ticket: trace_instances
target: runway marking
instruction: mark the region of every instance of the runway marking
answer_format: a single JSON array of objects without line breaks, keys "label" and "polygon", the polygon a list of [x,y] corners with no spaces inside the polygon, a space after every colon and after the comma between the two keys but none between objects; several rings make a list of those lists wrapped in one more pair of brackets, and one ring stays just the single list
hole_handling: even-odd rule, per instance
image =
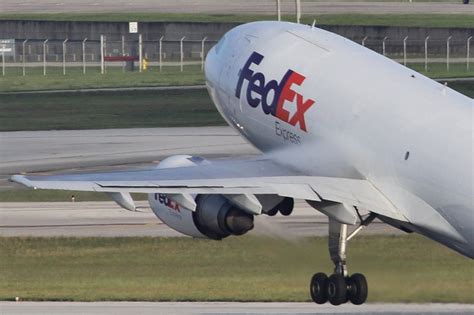
[{"label": "runway marking", "polygon": [[448,304],[435,303],[419,304],[389,303],[369,303],[358,306],[347,304],[339,306],[326,305],[317,305],[313,303],[273,302],[125,302],[0,302],[0,309],[9,314],[76,314],[80,313],[105,315],[110,314],[118,315],[134,313],[145,314],[172,314],[176,315],[189,314],[294,314],[380,314],[457,314],[473,314],[474,306],[467,304]]},{"label": "runway marking", "polygon": [[138,226],[155,225],[159,225],[159,222],[158,224],[148,223],[111,223],[109,224],[105,223],[103,224],[74,224],[42,225],[18,225],[0,226],[0,229],[25,228],[47,228],[68,227],[89,227],[96,226],[100,227],[113,226],[111,227],[120,226]]}]

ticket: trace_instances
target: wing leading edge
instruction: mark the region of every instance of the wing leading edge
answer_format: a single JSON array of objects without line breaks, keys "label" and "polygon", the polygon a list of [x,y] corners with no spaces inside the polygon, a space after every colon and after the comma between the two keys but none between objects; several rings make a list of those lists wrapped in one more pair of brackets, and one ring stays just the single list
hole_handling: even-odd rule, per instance
[{"label": "wing leading edge", "polygon": [[408,221],[403,214],[367,180],[316,176],[307,176],[266,159],[257,160],[221,161],[193,166],[130,171],[43,176],[32,176],[14,175],[10,180],[35,189],[50,189],[107,192],[190,194],[274,194],[286,197],[316,201],[327,200],[363,208],[397,220]]}]

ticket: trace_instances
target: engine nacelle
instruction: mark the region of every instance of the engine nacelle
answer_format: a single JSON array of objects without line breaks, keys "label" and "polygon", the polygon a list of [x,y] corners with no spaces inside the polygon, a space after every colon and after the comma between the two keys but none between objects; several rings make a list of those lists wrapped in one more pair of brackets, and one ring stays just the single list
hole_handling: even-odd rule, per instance
[{"label": "engine nacelle", "polygon": [[165,194],[150,194],[149,199],[150,205],[153,211],[160,220],[178,232],[191,236],[201,238],[208,238],[218,240],[231,235],[240,235],[244,234],[253,228],[254,216],[234,206],[224,197],[220,195],[196,195],[195,199],[197,206],[194,212],[178,204]]},{"label": "engine nacelle", "polygon": [[204,239],[206,236],[199,231],[194,223],[193,215],[192,211],[179,205],[171,199],[165,194],[157,194],[149,194],[149,203],[151,208],[157,217],[164,223],[171,228],[183,234]]},{"label": "engine nacelle", "polygon": [[[160,220],[173,229],[181,233],[191,236],[200,238],[221,239],[231,235],[240,235],[244,234],[253,228],[253,224],[254,216],[237,207],[222,195],[190,195],[196,201],[196,209],[194,212],[178,203],[170,195],[155,193],[157,194],[149,194],[149,202],[152,209],[155,214]],[[183,167],[197,165],[203,163],[210,163],[206,160],[198,157],[193,157],[184,155],[170,157],[164,160],[157,167],[162,168]]]}]

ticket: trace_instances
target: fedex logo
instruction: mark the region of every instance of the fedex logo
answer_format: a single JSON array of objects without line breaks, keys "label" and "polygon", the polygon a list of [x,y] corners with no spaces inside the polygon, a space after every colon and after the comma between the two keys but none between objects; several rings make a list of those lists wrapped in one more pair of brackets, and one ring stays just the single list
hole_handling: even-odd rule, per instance
[{"label": "fedex logo", "polygon": [[[246,96],[247,101],[249,105],[255,108],[261,104],[263,112],[268,115],[270,114],[278,119],[294,126],[299,123],[299,128],[303,131],[307,132],[305,121],[305,112],[316,102],[311,99],[304,99],[303,95],[299,94],[292,89],[293,85],[301,85],[306,77],[290,69],[286,73],[283,77],[280,82],[273,80],[267,82],[264,74],[260,72],[255,72],[249,68],[253,65],[251,64],[259,65],[265,57],[257,52],[253,52],[246,62],[240,73],[236,89],[235,96],[240,99],[243,84],[244,80],[248,81]],[[286,101],[291,102],[296,102],[296,111],[290,118],[290,112],[286,110],[283,106]],[[269,99],[269,95],[273,90],[273,98]]]},{"label": "fedex logo", "polygon": [[162,204],[169,208],[169,209],[173,210],[177,212],[181,212],[180,209],[179,204],[178,204],[169,198],[164,194],[155,194],[155,200],[158,200],[160,204]]}]

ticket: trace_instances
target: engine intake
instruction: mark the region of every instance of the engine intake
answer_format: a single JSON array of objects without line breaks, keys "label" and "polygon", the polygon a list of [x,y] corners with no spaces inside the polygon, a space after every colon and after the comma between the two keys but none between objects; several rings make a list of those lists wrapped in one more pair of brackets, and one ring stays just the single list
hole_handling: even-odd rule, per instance
[{"label": "engine intake", "polygon": [[254,227],[254,219],[253,215],[247,213],[235,207],[224,197],[220,195],[197,195],[196,200],[197,207],[193,215],[194,224],[199,231],[204,235],[212,239],[219,240],[231,235],[243,235]]}]

